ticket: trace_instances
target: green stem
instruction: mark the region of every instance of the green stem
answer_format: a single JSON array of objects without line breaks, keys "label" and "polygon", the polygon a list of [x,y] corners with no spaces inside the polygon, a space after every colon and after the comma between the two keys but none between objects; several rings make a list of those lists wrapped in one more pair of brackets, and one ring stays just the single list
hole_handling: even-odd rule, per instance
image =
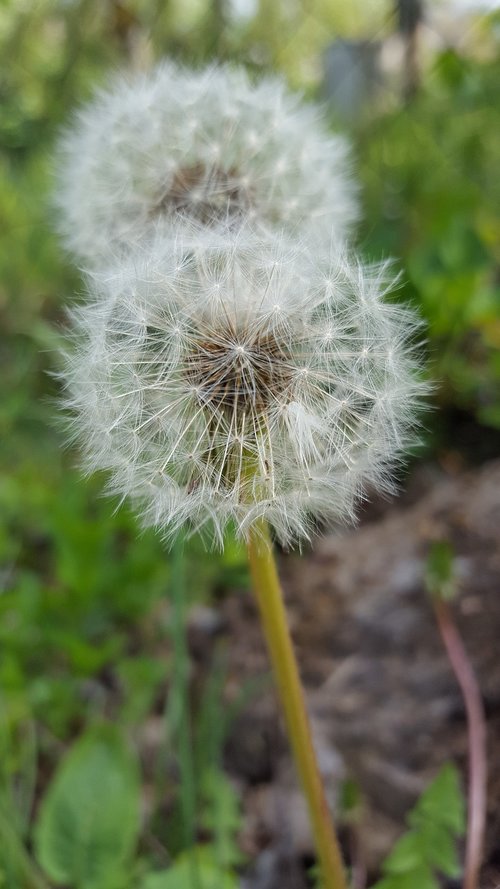
[{"label": "green stem", "polygon": [[298,772],[308,804],[312,828],[321,870],[323,889],[343,889],[347,888],[339,846],[328,809],[313,744],[299,672],[288,627],[283,598],[272,550],[272,545],[266,521],[261,520],[254,525],[250,534],[248,549],[251,573],[264,631],[280,697],[291,746]]},{"label": "green stem", "polygon": [[189,708],[189,653],[187,643],[185,597],[186,593],[184,543],[183,538],[179,535],[172,548],[171,573],[172,632],[174,655],[174,665],[170,704],[167,715],[168,723],[176,738],[179,759],[180,777],[180,794],[185,847],[190,856],[191,866],[191,884],[194,889],[200,889],[200,883],[194,848],[196,841],[196,789],[192,729]]}]

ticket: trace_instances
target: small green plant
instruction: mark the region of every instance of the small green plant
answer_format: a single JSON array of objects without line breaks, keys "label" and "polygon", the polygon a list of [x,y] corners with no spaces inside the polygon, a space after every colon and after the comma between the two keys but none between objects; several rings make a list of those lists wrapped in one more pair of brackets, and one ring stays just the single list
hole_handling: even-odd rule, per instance
[{"label": "small green plant", "polygon": [[382,866],[383,876],[371,889],[440,889],[438,874],[456,879],[461,873],[457,852],[457,840],[464,835],[465,823],[465,808],[457,771],[453,765],[447,764],[423,793],[406,820],[410,828],[400,839]]},{"label": "small green plant", "polygon": [[425,585],[431,597],[446,600],[451,600],[455,595],[457,588],[457,580],[454,570],[454,559],[455,555],[454,550],[449,541],[445,540],[439,540],[433,542],[430,547],[425,570]]},{"label": "small green plant", "polygon": [[242,825],[240,800],[231,783],[221,770],[214,769],[205,773],[201,789],[201,825],[204,830],[209,832],[213,839],[213,847],[217,863],[220,869],[229,869],[242,863],[243,857],[237,841],[238,834]]}]

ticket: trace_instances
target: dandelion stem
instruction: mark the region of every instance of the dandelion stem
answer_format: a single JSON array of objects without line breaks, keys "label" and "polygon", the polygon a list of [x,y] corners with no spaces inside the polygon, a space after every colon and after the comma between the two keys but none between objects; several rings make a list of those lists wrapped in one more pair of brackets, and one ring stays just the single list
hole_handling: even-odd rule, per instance
[{"label": "dandelion stem", "polygon": [[326,801],[312,740],[311,731],[296,659],[288,626],[283,597],[277,572],[267,522],[260,520],[254,524],[250,533],[248,548],[251,573],[264,631],[277,684],[289,737],[298,772],[309,807],[311,823],[321,870],[323,889],[346,889],[346,883],[340,851]]}]

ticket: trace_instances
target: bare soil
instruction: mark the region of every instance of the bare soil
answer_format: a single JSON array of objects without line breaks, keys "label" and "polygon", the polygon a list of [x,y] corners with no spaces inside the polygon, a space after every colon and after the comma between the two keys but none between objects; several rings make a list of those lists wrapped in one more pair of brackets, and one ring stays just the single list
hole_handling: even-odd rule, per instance
[{"label": "bare soil", "polygon": [[[308,553],[281,555],[279,560],[291,626],[304,681],[318,755],[331,806],[338,810],[338,789],[347,776],[359,785],[362,801],[359,824],[341,831],[346,856],[372,879],[382,859],[404,827],[404,815],[442,764],[453,759],[465,774],[467,743],[463,702],[442,646],[424,582],[431,543],[446,539],[454,549],[453,570],[457,585],[454,614],[479,679],[487,713],[489,737],[489,791],[487,844],[482,889],[500,886],[500,654],[500,460],[469,471],[447,471],[433,467],[419,468],[404,499],[372,507],[359,528],[319,539]],[[305,889],[313,851],[303,800],[298,789],[269,674],[269,666],[251,593],[242,590],[224,599],[221,615],[229,651],[229,675],[225,692],[230,700],[247,681],[262,677],[262,687],[233,724],[225,749],[225,766],[242,792],[245,815],[241,846],[257,863],[243,884],[247,889]],[[194,656],[201,669],[205,658],[198,633]]]}]

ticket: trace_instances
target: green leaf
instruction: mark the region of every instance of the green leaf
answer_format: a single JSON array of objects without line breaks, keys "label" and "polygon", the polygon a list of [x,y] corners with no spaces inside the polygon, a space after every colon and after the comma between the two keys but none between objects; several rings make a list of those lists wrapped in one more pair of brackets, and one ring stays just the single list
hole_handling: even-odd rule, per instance
[{"label": "green leaf", "polygon": [[422,863],[422,853],[420,837],[418,833],[410,831],[398,840],[391,852],[384,863],[384,871],[393,874],[403,873],[409,871]]},{"label": "green leaf", "polygon": [[449,830],[459,835],[465,832],[465,804],[461,790],[459,773],[453,764],[448,763],[441,770],[433,781],[421,796],[408,819],[411,825],[429,821],[447,826]]},{"label": "green leaf", "polygon": [[429,868],[434,869],[447,876],[458,877],[461,872],[457,851],[455,837],[447,826],[429,820],[420,826],[420,837],[422,853],[422,859],[428,864]]},{"label": "green leaf", "polygon": [[233,874],[223,870],[217,860],[213,849],[209,846],[195,847],[178,857],[170,869],[147,875],[141,885],[141,889],[196,889],[237,889],[238,883],[237,877]]},{"label": "green leaf", "polygon": [[371,889],[440,889],[440,885],[429,870],[423,865],[414,868],[404,874],[393,874],[383,878],[383,879],[375,884]]},{"label": "green leaf", "polygon": [[438,889],[439,885],[435,876],[435,871],[451,877],[458,877],[461,871],[456,848],[456,839],[465,831],[465,822],[464,803],[461,792],[458,772],[452,764],[447,764],[423,793],[407,819],[410,830],[400,838],[383,864],[382,869],[384,876],[372,889]]},{"label": "green leaf", "polygon": [[139,781],[135,762],[116,730],[108,725],[87,732],[73,747],[63,761],[42,803],[35,831],[35,845],[38,861],[51,879],[57,884],[69,884],[80,889],[99,889],[121,871],[134,850],[139,826]]}]

